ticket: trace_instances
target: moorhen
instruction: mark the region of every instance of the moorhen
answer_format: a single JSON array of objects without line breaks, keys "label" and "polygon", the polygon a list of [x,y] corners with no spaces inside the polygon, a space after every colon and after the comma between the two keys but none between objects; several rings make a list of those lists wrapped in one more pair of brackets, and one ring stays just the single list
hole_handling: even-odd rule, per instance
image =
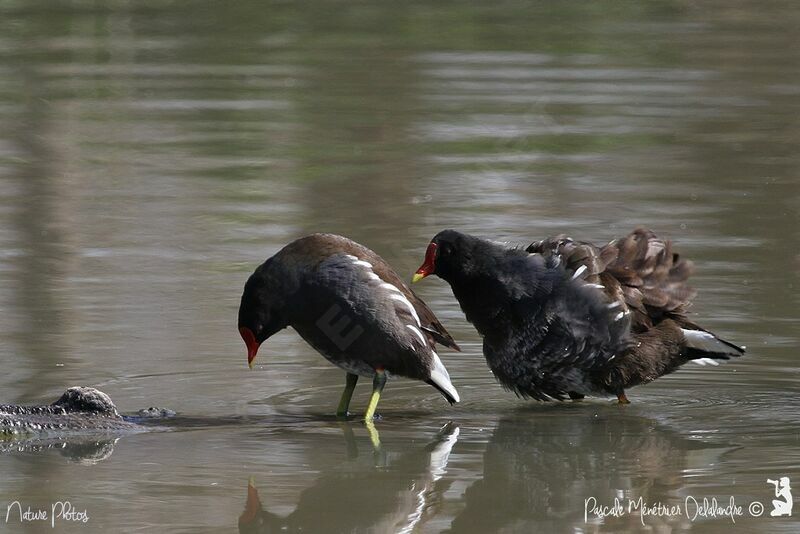
[{"label": "moorhen", "polygon": [[467,318],[483,337],[483,351],[488,365],[503,386],[521,396],[542,400],[571,398],[577,400],[588,394],[617,396],[619,403],[628,404],[624,390],[672,372],[689,360],[703,365],[743,355],[744,349],[726,341],[690,321],[685,312],[695,292],[685,284],[692,270],[691,263],[673,253],[671,244],[645,229],[639,229],[600,248],[562,235],[536,242],[522,249],[446,229],[436,235],[427,248],[424,262],[411,280],[415,282],[434,273],[449,283]]},{"label": "moorhen", "polygon": [[460,351],[458,346],[427,305],[409,289],[387,263],[373,251],[345,237],[329,234],[313,234],[291,242],[257,268],[245,284],[238,316],[239,331],[247,346],[250,367],[262,342],[288,325],[329,361],[347,372],[346,384],[336,415],[345,416],[359,376],[373,377],[373,390],[365,416],[366,421],[372,420],[381,393],[388,378],[395,375],[421,380],[433,386],[452,404],[459,401],[458,393],[451,383],[448,372],[434,349],[435,342]]}]

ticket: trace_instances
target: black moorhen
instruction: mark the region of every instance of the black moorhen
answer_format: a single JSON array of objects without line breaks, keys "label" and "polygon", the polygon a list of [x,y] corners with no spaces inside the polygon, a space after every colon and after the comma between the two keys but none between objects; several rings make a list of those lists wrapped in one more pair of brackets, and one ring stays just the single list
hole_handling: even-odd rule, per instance
[{"label": "black moorhen", "polygon": [[546,239],[522,249],[449,230],[438,233],[427,248],[425,259],[412,282],[434,273],[449,283],[467,318],[484,338],[483,351],[489,366],[503,386],[521,396],[539,400],[581,398],[588,394],[616,395],[620,403],[628,403],[624,390],[672,372],[689,360],[703,365],[743,355],[745,349],[723,340],[687,319],[685,311],[695,293],[685,283],[692,270],[692,264],[671,251],[671,244],[645,229],[639,229],[602,247],[560,236]]},{"label": "black moorhen", "polygon": [[342,236],[327,234],[313,234],[291,242],[257,268],[246,282],[239,311],[238,326],[248,350],[248,362],[251,367],[261,342],[290,325],[313,347],[331,362],[347,372],[346,386],[337,411],[338,416],[345,416],[359,375],[373,377],[373,391],[365,416],[365,420],[371,420],[387,378],[397,375],[424,381],[434,387],[452,404],[459,401],[458,393],[451,383],[448,373],[434,349],[435,342],[460,351],[458,346],[425,303],[414,294],[384,260],[371,250]]}]

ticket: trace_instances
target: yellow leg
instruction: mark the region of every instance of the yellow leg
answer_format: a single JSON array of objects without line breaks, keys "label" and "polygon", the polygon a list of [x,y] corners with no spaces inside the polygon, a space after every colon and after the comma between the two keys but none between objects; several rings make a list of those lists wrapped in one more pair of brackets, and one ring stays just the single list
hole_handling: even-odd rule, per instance
[{"label": "yellow leg", "polygon": [[372,421],[383,389],[386,383],[386,376],[384,370],[376,370],[375,376],[373,382],[373,389],[365,415],[365,421]]},{"label": "yellow leg", "polygon": [[358,375],[349,373],[346,376],[346,385],[336,412],[337,417],[346,417],[348,414],[348,409],[354,390],[358,380]]}]

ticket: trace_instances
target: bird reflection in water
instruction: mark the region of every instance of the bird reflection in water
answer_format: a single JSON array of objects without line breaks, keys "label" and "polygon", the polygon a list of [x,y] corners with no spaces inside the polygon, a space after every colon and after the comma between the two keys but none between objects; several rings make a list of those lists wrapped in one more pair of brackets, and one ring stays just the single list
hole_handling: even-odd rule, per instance
[{"label": "bird reflection in water", "polygon": [[442,495],[449,485],[442,480],[450,454],[460,432],[457,425],[449,423],[440,430],[432,441],[423,447],[398,453],[389,453],[381,446],[377,429],[368,427],[374,460],[366,464],[351,461],[359,457],[358,447],[351,423],[342,423],[350,461],[344,462],[333,469],[322,473],[313,486],[303,491],[293,512],[284,517],[269,512],[263,507],[253,476],[249,480],[245,508],[238,521],[239,531],[243,533],[356,531],[367,529],[371,530],[404,533],[420,528],[436,511],[442,503]]},{"label": "bird reflection in water", "polygon": [[[585,500],[594,496],[598,504],[612,506],[616,497],[627,508],[628,499],[643,499],[644,503],[683,504],[687,469],[697,473],[718,462],[720,455],[732,449],[729,445],[707,443],[691,439],[648,418],[628,415],[599,415],[578,409],[578,413],[539,414],[532,418],[530,411],[521,411],[500,420],[483,453],[483,477],[465,490],[465,507],[453,520],[448,532],[563,532],[565,522],[571,523],[576,532],[641,532],[641,518],[636,511],[617,517],[607,517],[601,522],[589,515],[589,522],[584,521]],[[659,517],[648,516],[643,519],[649,527],[668,532],[690,527],[685,516]]]}]

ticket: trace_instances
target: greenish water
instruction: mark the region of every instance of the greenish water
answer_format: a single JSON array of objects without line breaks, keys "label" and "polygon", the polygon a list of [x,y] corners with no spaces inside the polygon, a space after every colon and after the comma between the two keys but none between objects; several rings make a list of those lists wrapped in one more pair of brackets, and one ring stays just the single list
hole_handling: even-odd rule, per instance
[{"label": "greenish water", "polygon": [[[800,9],[795,2],[695,2],[429,3],[118,2],[2,2],[0,15],[0,403],[51,403],[68,385],[93,385],[108,393],[125,412],[156,404],[178,410],[177,431],[130,435],[83,456],[52,447],[0,455],[0,531],[52,532],[49,522],[4,520],[10,502],[43,509],[65,499],[90,516],[88,523],[57,522],[55,530],[73,532],[410,532],[638,532],[648,528],[658,532],[797,532],[799,509],[789,518],[769,518],[774,490],[767,480],[788,476],[800,488],[800,381],[798,374],[800,243]],[[524,244],[557,233],[604,242],[641,224],[670,238],[697,265],[695,315],[700,324],[749,349],[745,359],[717,368],[695,366],[628,393],[633,403],[622,408],[603,399],[547,405],[517,399],[497,386],[484,363],[478,339],[443,281],[428,279],[417,288],[465,350],[440,353],[464,401],[451,409],[431,387],[402,379],[390,383],[380,405],[380,452],[363,424],[331,418],[345,378],[289,330],[265,343],[251,372],[235,321],[243,282],[255,266],[290,240],[315,230],[342,233],[374,249],[408,279],[419,265],[430,237],[447,227]],[[608,506],[641,498],[650,505],[684,506],[688,498],[735,500],[744,513],[732,519],[632,513],[584,521],[586,499]],[[369,387],[360,385],[352,406],[365,406]],[[754,518],[747,505],[762,502],[766,513]]]}]

